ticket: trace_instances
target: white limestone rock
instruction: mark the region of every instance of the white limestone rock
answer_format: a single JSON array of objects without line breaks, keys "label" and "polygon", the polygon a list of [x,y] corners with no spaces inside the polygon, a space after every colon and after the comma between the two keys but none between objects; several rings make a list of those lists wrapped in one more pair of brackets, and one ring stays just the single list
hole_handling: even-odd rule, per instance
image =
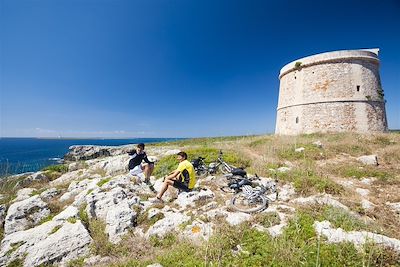
[{"label": "white limestone rock", "polygon": [[68,191],[65,193],[60,197],[60,201],[66,201],[73,197],[78,196],[81,192],[85,191],[84,196],[90,190],[92,190],[98,187],[97,183],[101,181],[100,177],[95,179],[87,179],[77,182],[75,181],[71,182],[68,188]]},{"label": "white limestone rock", "polygon": [[26,178],[24,179],[22,184],[24,185],[28,185],[32,183],[33,182],[43,181],[47,181],[49,180],[47,176],[46,176],[44,171],[38,171],[40,172],[36,172],[30,175]]},{"label": "white limestone rock", "polygon": [[317,233],[318,234],[324,236],[330,244],[331,243],[350,242],[359,247],[366,243],[371,241],[375,243],[392,249],[397,252],[400,252],[400,240],[382,235],[364,231],[353,231],[347,232],[340,228],[335,229],[331,227],[331,223],[328,221],[324,221],[320,222],[315,220],[314,227]]},{"label": "white limestone rock", "polygon": [[177,199],[175,201],[180,207],[184,209],[190,206],[194,207],[195,206],[197,201],[201,200],[212,199],[216,196],[215,195],[210,189],[206,188],[206,189],[199,191],[183,192],[179,194]]},{"label": "white limestone rock", "polygon": [[30,198],[31,196],[35,191],[35,189],[33,188],[25,188],[18,190],[17,195],[17,197],[11,202],[16,202],[24,200]]},{"label": "white limestone rock", "polygon": [[147,214],[147,219],[149,220],[157,215],[161,213],[161,210],[157,208],[150,208],[147,213],[148,215]]},{"label": "white limestone rock", "polygon": [[242,223],[251,219],[253,217],[249,214],[240,212],[228,212],[227,215],[226,220],[229,224],[233,226],[238,225]]},{"label": "white limestone rock", "polygon": [[367,197],[370,192],[368,189],[358,188],[356,188],[355,191],[360,195],[365,197],[366,195]]},{"label": "white limestone rock", "polygon": [[291,200],[290,202],[304,205],[315,204],[322,204],[329,205],[335,207],[341,208],[348,211],[350,209],[349,208],[333,198],[330,194],[319,194],[321,195],[316,195],[304,198],[302,197]]},{"label": "white limestone rock", "polygon": [[56,186],[71,182],[75,180],[78,180],[85,177],[87,178],[88,177],[91,179],[97,178],[101,178],[101,175],[92,173],[90,170],[86,169],[80,169],[82,170],[78,170],[70,172],[65,173],[58,178],[50,182],[50,186]]},{"label": "white limestone rock", "polygon": [[288,167],[284,166],[283,167],[279,167],[279,168],[275,170],[278,172],[283,173],[287,172],[291,170],[291,167]]},{"label": "white limestone rock", "polygon": [[112,209],[118,206],[121,202],[127,198],[127,194],[125,190],[119,187],[117,187],[109,191],[104,192],[100,192],[94,191],[86,196],[87,205],[86,210],[90,218],[97,218],[101,219],[105,221],[107,216],[107,212]]},{"label": "white limestone rock", "polygon": [[358,157],[357,160],[366,165],[372,165],[377,166],[378,164],[378,159],[377,155],[366,155],[364,156]]},{"label": "white limestone rock", "polygon": [[304,151],[306,149],[303,147],[299,147],[301,148],[297,148],[296,147],[295,152],[298,152],[299,153]]},{"label": "white limestone rock", "polygon": [[50,188],[46,190],[41,193],[40,196],[43,200],[50,200],[55,197],[59,194],[60,194],[60,190],[59,190],[55,188]]},{"label": "white limestone rock", "polygon": [[385,204],[387,205],[394,211],[398,214],[400,215],[400,202],[394,203],[386,202]]},{"label": "white limestone rock", "polygon": [[186,222],[190,220],[190,217],[180,213],[174,212],[165,212],[164,215],[165,216],[163,219],[159,220],[153,225],[149,228],[146,234],[146,238],[147,237],[155,236],[162,237],[168,233],[177,229],[179,225]]},{"label": "white limestone rock", "polygon": [[70,172],[78,170],[87,168],[88,166],[84,161],[80,161],[78,162],[73,162],[68,165],[68,171]]},{"label": "white limestone rock", "polygon": [[85,259],[84,262],[85,266],[96,266],[105,264],[111,261],[111,258],[107,256],[105,257],[101,257],[100,255],[96,255]]},{"label": "white limestone rock", "polygon": [[323,145],[320,140],[318,140],[312,143],[312,144],[319,148],[322,148],[323,146]]},{"label": "white limestone rock", "polygon": [[10,262],[18,258],[24,258],[26,253],[36,244],[45,239],[49,236],[51,232],[60,227],[62,223],[61,221],[49,221],[33,228],[26,230],[15,232],[5,236],[1,243],[0,254],[0,266],[6,266]]},{"label": "white limestone rock", "polygon": [[136,212],[131,209],[128,204],[128,200],[125,200],[112,209],[108,211],[106,218],[106,226],[105,230],[107,234],[108,232],[110,242],[115,243],[113,244],[120,242],[123,235],[127,233],[130,228],[134,227],[134,223],[137,216]]},{"label": "white limestone rock", "polygon": [[375,205],[373,203],[366,199],[362,199],[361,201],[361,205],[364,210],[369,210],[373,208],[374,208]]},{"label": "white limestone rock", "polygon": [[200,220],[196,220],[192,222],[192,224],[186,226],[182,234],[184,238],[188,238],[192,240],[194,242],[199,244],[201,241],[205,240],[209,240],[209,239],[213,233],[213,223],[206,223]]},{"label": "white limestone rock", "polygon": [[92,241],[92,239],[80,220],[74,223],[65,222],[60,229],[50,235],[45,239],[38,242],[27,251],[28,254],[24,262],[24,266],[36,266],[48,263],[65,263],[71,260],[87,255],[90,251],[89,245]]},{"label": "white limestone rock", "polygon": [[169,150],[164,153],[164,156],[175,155],[180,152],[182,151],[178,149],[171,149],[173,150]]},{"label": "white limestone rock", "polygon": [[128,172],[128,169],[129,155],[127,154],[123,155],[121,155],[105,158],[107,159],[102,160],[95,164],[89,167],[90,170],[97,170],[99,169],[104,170],[107,175],[114,175]]},{"label": "white limestone rock", "polygon": [[77,207],[71,205],[66,208],[52,219],[54,221],[63,221],[67,220],[71,218],[78,218],[79,211]]},{"label": "white limestone rock", "polygon": [[7,208],[5,204],[1,204],[0,207],[0,228],[2,228],[4,223],[7,211]]},{"label": "white limestone rock", "polygon": [[16,202],[11,205],[8,210],[7,215],[5,220],[4,231],[6,235],[10,234],[14,232],[21,231],[31,227],[39,223],[42,219],[46,217],[50,214],[50,210],[48,208],[47,203],[43,202],[38,195],[36,195],[22,201]]},{"label": "white limestone rock", "polygon": [[291,199],[296,193],[293,185],[291,184],[286,184],[279,188],[278,195],[278,199],[281,201],[287,201]]}]

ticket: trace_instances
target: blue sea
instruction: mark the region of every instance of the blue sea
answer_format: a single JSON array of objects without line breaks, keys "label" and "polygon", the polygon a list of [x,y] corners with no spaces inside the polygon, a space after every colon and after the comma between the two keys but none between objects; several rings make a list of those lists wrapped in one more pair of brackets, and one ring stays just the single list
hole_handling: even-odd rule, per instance
[{"label": "blue sea", "polygon": [[101,145],[114,146],[130,144],[145,143],[153,143],[178,140],[180,138],[148,138],[126,139],[52,139],[30,138],[0,138],[0,177],[6,175],[37,171],[47,166],[58,164],[60,163],[64,155],[68,152],[68,148],[73,145]]}]

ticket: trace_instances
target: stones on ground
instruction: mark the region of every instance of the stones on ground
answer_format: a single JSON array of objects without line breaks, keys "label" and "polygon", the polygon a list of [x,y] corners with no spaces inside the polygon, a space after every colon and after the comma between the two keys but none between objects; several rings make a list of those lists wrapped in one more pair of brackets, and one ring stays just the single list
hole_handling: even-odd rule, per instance
[{"label": "stones on ground", "polygon": [[355,191],[360,195],[365,197],[366,196],[371,192],[367,189],[360,188],[356,188]]},{"label": "stones on ground", "polygon": [[312,144],[319,148],[322,148],[323,146],[323,145],[320,140],[318,140],[312,143]]},{"label": "stones on ground", "polygon": [[45,218],[50,214],[50,210],[48,208],[47,203],[41,200],[39,196],[37,195],[24,200],[14,203],[9,207],[5,221],[4,230],[5,234],[9,234],[15,232],[27,229],[33,226],[38,224],[41,220]]},{"label": "stones on ground", "polygon": [[189,206],[195,207],[197,201],[211,199],[215,197],[215,195],[210,189],[206,188],[206,189],[198,191],[184,192],[180,193],[175,201],[180,207],[184,209]]},{"label": "stones on ground", "polygon": [[296,147],[295,152],[298,152],[299,153],[304,151],[306,149],[303,147],[299,147],[301,148],[297,148]]},{"label": "stones on ground", "polygon": [[359,157],[358,156],[357,160],[362,163],[366,165],[372,165],[377,166],[378,164],[378,159],[377,155],[367,155]]},{"label": "stones on ground", "polygon": [[107,256],[106,257],[102,257],[99,255],[95,255],[97,256],[92,256],[88,258],[84,259],[84,262],[85,266],[95,266],[105,264],[111,261],[111,258]]},{"label": "stones on ground", "polygon": [[335,229],[331,227],[331,223],[328,221],[324,221],[320,222],[315,220],[314,227],[318,235],[321,235],[325,237],[329,243],[352,242],[355,246],[359,247],[368,242],[373,242],[391,249],[399,253],[400,251],[400,240],[382,235],[364,231],[353,231],[347,232],[340,228]]},{"label": "stones on ground", "polygon": [[303,205],[308,204],[306,205],[313,204],[322,204],[329,205],[334,207],[341,208],[348,211],[350,209],[335,199],[329,194],[318,194],[320,195],[316,195],[304,198],[305,197],[300,197],[292,200],[289,202]]},{"label": "stones on ground", "polygon": [[291,167],[282,166],[282,167],[277,168],[276,171],[281,172],[279,173],[284,173],[290,171],[291,169]]},{"label": "stones on ground", "polygon": [[145,267],[162,267],[164,266],[158,263],[153,263],[155,264],[148,265]]},{"label": "stones on ground", "polygon": [[374,181],[378,180],[376,178],[372,177],[368,178],[363,178],[360,182],[366,185],[371,185]]},{"label": "stones on ground", "polygon": [[159,220],[153,225],[149,228],[146,234],[147,237],[155,236],[162,237],[166,235],[168,233],[172,231],[176,230],[179,225],[189,221],[191,219],[190,217],[180,213],[176,212],[164,212],[164,216],[165,216],[163,219]]},{"label": "stones on ground", "polygon": [[291,184],[286,184],[284,185],[278,189],[278,200],[281,201],[287,201],[290,199],[296,194],[294,186]]},{"label": "stones on ground", "polygon": [[400,215],[400,202],[394,203],[386,202],[385,204],[389,206],[393,211]]},{"label": "stones on ground", "polygon": [[371,202],[368,200],[363,198],[361,201],[361,205],[364,210],[368,210],[372,209],[375,205]]}]

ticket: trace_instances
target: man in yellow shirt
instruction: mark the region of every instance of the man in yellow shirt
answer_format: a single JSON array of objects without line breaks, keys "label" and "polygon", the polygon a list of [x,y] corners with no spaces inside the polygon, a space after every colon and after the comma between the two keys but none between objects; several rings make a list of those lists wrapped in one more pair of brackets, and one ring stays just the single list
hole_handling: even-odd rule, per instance
[{"label": "man in yellow shirt", "polygon": [[195,185],[196,181],[195,172],[193,165],[187,160],[187,155],[184,151],[177,153],[177,160],[180,162],[177,169],[170,174],[171,175],[166,176],[164,182],[160,191],[156,196],[157,197],[151,200],[154,202],[162,202],[162,197],[170,185],[182,191],[188,192],[192,190]]}]

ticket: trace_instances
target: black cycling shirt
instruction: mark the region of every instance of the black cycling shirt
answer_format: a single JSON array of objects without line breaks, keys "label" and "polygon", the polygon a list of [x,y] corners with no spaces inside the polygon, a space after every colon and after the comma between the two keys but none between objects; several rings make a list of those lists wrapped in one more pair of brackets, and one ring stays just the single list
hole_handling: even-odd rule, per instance
[{"label": "black cycling shirt", "polygon": [[129,162],[129,168],[130,170],[137,166],[141,164],[142,160],[143,160],[147,163],[154,163],[150,161],[149,161],[147,157],[147,154],[143,151],[140,155],[139,153],[138,155],[136,151],[128,152],[128,153],[131,157],[131,158]]}]

